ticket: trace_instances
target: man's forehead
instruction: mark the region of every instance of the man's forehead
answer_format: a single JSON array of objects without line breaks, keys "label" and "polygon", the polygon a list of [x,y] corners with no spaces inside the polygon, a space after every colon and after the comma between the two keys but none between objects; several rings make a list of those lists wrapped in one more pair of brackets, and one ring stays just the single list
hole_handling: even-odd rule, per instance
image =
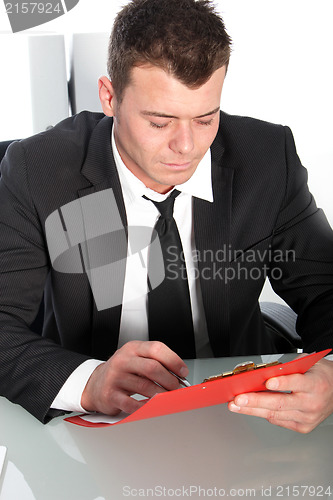
[{"label": "man's forehead", "polygon": [[225,68],[223,67],[216,70],[208,81],[199,87],[193,88],[188,87],[174,76],[158,67],[150,65],[132,67],[130,82],[124,92],[124,98],[129,94],[139,108],[142,115],[170,118],[177,117],[181,107],[184,106],[191,109],[191,115],[195,118],[203,118],[206,116],[213,115],[219,111],[220,98],[225,74]]}]

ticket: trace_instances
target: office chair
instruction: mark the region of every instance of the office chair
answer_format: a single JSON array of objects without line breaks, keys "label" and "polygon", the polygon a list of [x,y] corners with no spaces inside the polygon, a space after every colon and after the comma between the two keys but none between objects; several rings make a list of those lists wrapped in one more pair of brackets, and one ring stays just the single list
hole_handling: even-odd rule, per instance
[{"label": "office chair", "polygon": [[275,347],[276,353],[282,353],[297,352],[297,350],[302,348],[302,342],[301,338],[296,331],[296,325],[297,315],[291,308],[283,304],[272,302],[265,302],[263,301],[259,303],[267,334],[270,336]]},{"label": "office chair", "polygon": [[8,140],[10,141],[4,141],[0,142],[0,163],[4,156],[9,145],[13,142],[15,141],[11,140]]},{"label": "office chair", "polygon": [[[297,316],[288,306],[272,302],[261,302],[260,307],[267,333],[271,337],[277,353],[297,352],[297,349],[302,347],[301,339],[297,333],[295,327]],[[35,320],[31,326],[32,330],[38,333],[42,332],[44,313],[44,301],[42,301],[39,311]],[[14,141],[5,141],[0,143],[0,162],[5,154],[7,147]]]}]

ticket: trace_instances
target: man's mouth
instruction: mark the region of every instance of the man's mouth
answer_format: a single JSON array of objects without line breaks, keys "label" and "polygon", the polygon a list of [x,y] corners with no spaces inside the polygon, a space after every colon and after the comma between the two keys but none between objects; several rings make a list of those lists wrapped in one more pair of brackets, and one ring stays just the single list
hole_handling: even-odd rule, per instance
[{"label": "man's mouth", "polygon": [[166,162],[162,162],[162,165],[166,166],[168,168],[175,170],[186,170],[191,166],[191,162],[189,161],[190,162],[185,162],[181,163],[177,162],[178,163]]}]

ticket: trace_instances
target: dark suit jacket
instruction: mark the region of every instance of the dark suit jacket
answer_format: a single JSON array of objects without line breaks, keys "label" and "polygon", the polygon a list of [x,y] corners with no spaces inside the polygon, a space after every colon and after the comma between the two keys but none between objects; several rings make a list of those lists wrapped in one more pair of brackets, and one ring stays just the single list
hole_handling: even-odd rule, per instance
[{"label": "dark suit jacket", "polygon": [[[333,235],[323,213],[317,207],[307,187],[307,175],[297,156],[291,132],[288,128],[248,118],[233,116],[221,113],[221,126],[212,147],[212,176],[214,204],[194,198],[194,227],[203,299],[210,340],[215,356],[239,355],[270,352],[272,347],[265,332],[258,304],[258,299],[267,273],[275,290],[298,314],[298,331],[304,341],[304,350],[311,351],[333,346]],[[49,215],[78,198],[107,189],[112,188],[123,223],[126,228],[126,216],[121,188],[110,145],[112,119],[100,114],[84,112],[60,123],[51,130],[11,145],[1,165],[0,196],[0,393],[20,405],[44,422],[50,417],[49,406],[67,378],[78,365],[90,357],[107,359],[117,348],[121,306],[97,310],[86,273],[61,273],[52,267],[45,234],[45,222]],[[29,330],[33,321],[45,292],[45,324],[42,338]]]}]

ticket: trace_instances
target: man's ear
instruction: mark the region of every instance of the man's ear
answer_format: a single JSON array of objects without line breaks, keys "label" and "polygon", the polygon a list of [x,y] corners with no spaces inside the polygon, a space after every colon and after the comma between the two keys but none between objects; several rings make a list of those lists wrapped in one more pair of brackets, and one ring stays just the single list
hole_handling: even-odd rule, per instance
[{"label": "man's ear", "polygon": [[98,81],[99,93],[99,97],[104,114],[108,116],[115,116],[115,97],[113,87],[111,81],[105,76],[101,76]]}]

